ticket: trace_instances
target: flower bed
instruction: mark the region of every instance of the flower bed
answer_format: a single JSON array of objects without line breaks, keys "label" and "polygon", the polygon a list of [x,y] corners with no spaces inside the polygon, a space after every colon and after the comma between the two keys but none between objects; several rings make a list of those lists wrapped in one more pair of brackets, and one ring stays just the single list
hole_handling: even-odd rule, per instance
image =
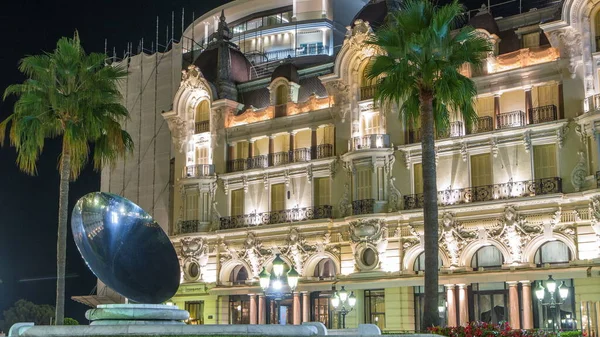
[{"label": "flower bed", "polygon": [[471,322],[465,327],[433,327],[428,329],[428,332],[449,337],[533,337],[581,337],[581,331],[575,331],[555,332],[538,329],[520,330],[522,329],[512,329],[507,322],[499,324],[493,324],[482,322]]}]

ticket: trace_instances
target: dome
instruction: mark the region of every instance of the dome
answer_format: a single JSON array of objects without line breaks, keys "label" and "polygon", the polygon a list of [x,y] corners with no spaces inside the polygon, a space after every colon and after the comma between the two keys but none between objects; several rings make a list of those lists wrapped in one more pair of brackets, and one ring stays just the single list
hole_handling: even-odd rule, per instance
[{"label": "dome", "polygon": [[361,20],[369,23],[372,28],[375,29],[379,27],[383,24],[388,13],[394,10],[399,9],[399,1],[395,0],[372,0],[360,10],[354,18],[352,22],[352,26],[354,26],[354,21]]},{"label": "dome", "polygon": [[[221,49],[228,54],[230,62],[229,80],[236,84],[248,81],[250,80],[250,73],[252,68],[251,64],[242,52],[233,47]],[[208,49],[202,52],[197,58],[194,63],[201,71],[205,78],[212,83],[216,83],[218,76],[218,72],[219,48],[214,48],[212,49]]]},{"label": "dome", "polygon": [[486,31],[491,34],[499,34],[499,29],[495,19],[489,11],[482,9],[479,13],[474,16],[469,20],[468,24],[476,29],[482,29]]},{"label": "dome", "polygon": [[297,68],[294,64],[290,63],[285,63],[283,64],[278,66],[273,72],[271,77],[271,81],[272,81],[277,78],[281,77],[286,78],[289,82],[299,83],[298,69]]}]

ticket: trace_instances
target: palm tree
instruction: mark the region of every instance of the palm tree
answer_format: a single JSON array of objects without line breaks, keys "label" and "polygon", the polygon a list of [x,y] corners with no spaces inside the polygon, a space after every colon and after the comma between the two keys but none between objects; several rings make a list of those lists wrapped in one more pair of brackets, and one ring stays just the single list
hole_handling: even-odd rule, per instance
[{"label": "palm tree", "polygon": [[439,324],[438,301],[438,217],[436,171],[434,137],[435,130],[445,130],[449,125],[449,110],[459,112],[467,125],[471,124],[477,116],[473,106],[476,88],[472,80],[460,74],[459,69],[466,62],[476,67],[481,66],[492,48],[488,40],[475,33],[473,28],[468,26],[458,29],[465,9],[455,0],[450,4],[439,7],[427,0],[406,0],[399,11],[390,13],[386,25],[379,29],[369,43],[381,51],[370,64],[368,70],[369,77],[379,79],[378,88],[375,99],[381,102],[394,103],[400,107],[400,115],[405,125],[420,120],[422,139],[422,160],[425,263],[425,293],[421,331]]},{"label": "palm tree", "polygon": [[[120,122],[129,116],[127,109],[121,103],[121,97],[118,87],[118,81],[126,76],[127,72],[121,68],[105,65],[106,55],[98,53],[85,54],[76,31],[74,38],[61,38],[53,52],[32,56],[27,56],[20,61],[19,69],[27,79],[22,83],[9,86],[4,93],[4,99],[14,94],[17,98],[13,113],[0,124],[0,145],[4,145],[7,129],[11,145],[15,146],[17,153],[17,165],[24,172],[31,175],[36,175],[36,163],[43,150],[46,138],[62,137],[62,150],[59,160],[60,180],[57,253],[56,325],[62,325],[64,320],[66,251],[69,181],[76,179],[87,163],[91,151],[95,169],[99,170],[107,164],[113,164],[117,158],[133,148],[133,143],[129,134],[121,128]],[[89,148],[93,143],[93,151]]]}]

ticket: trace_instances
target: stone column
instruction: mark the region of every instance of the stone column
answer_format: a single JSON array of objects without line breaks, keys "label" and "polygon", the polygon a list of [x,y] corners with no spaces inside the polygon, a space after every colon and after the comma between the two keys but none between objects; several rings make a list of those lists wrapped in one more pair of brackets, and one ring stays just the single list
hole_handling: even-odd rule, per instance
[{"label": "stone column", "polygon": [[309,322],[310,320],[310,304],[309,293],[307,292],[302,292],[302,322]]},{"label": "stone column", "polygon": [[462,326],[467,326],[469,322],[469,318],[468,297],[468,289],[466,284],[459,284],[459,324]]},{"label": "stone column", "polygon": [[501,94],[499,93],[495,94],[494,95],[494,122],[493,120],[494,129],[498,129],[500,126],[498,122],[498,117],[500,114],[501,113],[500,108],[500,100]]},{"label": "stone column", "polygon": [[300,299],[300,295],[298,292],[294,292],[293,297],[293,324],[296,325],[300,325],[301,323],[301,317],[302,313],[301,312]]},{"label": "stone column", "polygon": [[520,309],[518,295],[518,287],[517,289],[518,282],[514,281],[506,282],[509,287],[509,325],[514,329],[521,329],[520,320]]},{"label": "stone column", "polygon": [[257,324],[257,310],[256,295],[254,294],[249,294],[250,301],[249,316],[250,314],[249,320],[250,324]]},{"label": "stone column", "polygon": [[317,148],[318,144],[317,143],[317,128],[315,127],[311,127],[311,159],[317,159],[317,153],[318,155]]},{"label": "stone column", "polygon": [[522,295],[521,299],[522,301],[521,305],[523,310],[523,315],[522,329],[533,329],[533,310],[532,299],[531,286],[531,282],[527,280],[528,281],[521,281],[522,287]]},{"label": "stone column", "polygon": [[296,132],[289,132],[289,162],[291,163],[295,161],[294,155],[295,143],[295,136]]},{"label": "stone column", "polygon": [[455,285],[453,284],[448,284],[450,285],[445,285],[446,289],[447,296],[447,326],[452,327],[458,326],[457,325],[457,315],[456,311],[455,292]]},{"label": "stone column", "polygon": [[266,324],[266,305],[265,296],[262,294],[258,296],[258,324]]},{"label": "stone column", "polygon": [[268,166],[273,166],[273,162],[274,144],[274,140],[275,136],[271,135],[269,136],[268,153]]},{"label": "stone column", "polygon": [[532,108],[533,110],[531,87],[527,87],[529,88],[525,88],[525,108],[526,120],[526,124],[532,124],[533,122],[533,113]]}]

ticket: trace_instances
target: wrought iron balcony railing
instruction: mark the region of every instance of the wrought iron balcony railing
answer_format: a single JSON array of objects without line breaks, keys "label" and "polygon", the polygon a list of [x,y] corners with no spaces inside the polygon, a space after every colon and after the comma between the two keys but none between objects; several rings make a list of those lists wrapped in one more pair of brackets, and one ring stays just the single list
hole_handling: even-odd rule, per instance
[{"label": "wrought iron balcony railing", "polygon": [[388,134],[372,134],[359,137],[354,137],[349,140],[349,149],[352,151],[364,149],[389,148],[390,146],[390,138]]},{"label": "wrought iron balcony railing", "polygon": [[[293,162],[307,162],[313,159],[318,159],[332,157],[334,154],[334,148],[333,144],[322,144],[317,146],[308,148],[300,148],[289,151],[280,152],[267,155],[259,155],[245,159],[236,159],[227,161],[227,172],[238,172],[253,169],[264,168],[286,164]],[[212,168],[210,175],[214,174],[214,168]],[[189,167],[184,174],[190,171]]]},{"label": "wrought iron balcony railing", "polygon": [[207,119],[206,121],[202,121],[198,122],[195,123],[195,134],[197,134],[210,131],[210,123]]},{"label": "wrought iron balcony railing", "polygon": [[600,188],[600,171],[597,171],[595,177],[596,175],[596,184],[597,188]]},{"label": "wrought iron balcony railing", "polygon": [[473,122],[469,131],[469,134],[481,133],[485,132],[489,132],[494,130],[494,126],[493,119],[491,116],[484,116],[482,117],[478,117],[476,121]]},{"label": "wrought iron balcony railing", "polygon": [[229,160],[227,163],[227,172],[236,172],[243,171],[247,169],[247,165],[248,159],[246,158],[243,158],[239,159]]},{"label": "wrought iron balcony railing", "polygon": [[184,221],[179,221],[177,224],[177,233],[175,234],[186,234],[195,233],[199,231],[199,228],[202,223],[200,220],[182,220]]},{"label": "wrought iron balcony railing", "polygon": [[375,201],[374,199],[365,199],[361,200],[356,200],[352,202],[352,211],[353,215],[372,214],[374,213],[374,209]]},{"label": "wrought iron balcony railing", "polygon": [[524,112],[520,110],[514,111],[497,114],[497,125],[498,129],[502,129],[509,128],[525,126],[526,124],[526,117]]},{"label": "wrought iron balcony railing", "polygon": [[210,164],[199,164],[195,165],[190,165],[186,166],[184,174],[184,178],[197,178],[210,176],[214,176],[215,172],[214,167],[214,165]]},{"label": "wrought iron balcony railing", "polygon": [[[510,181],[506,183],[457,189],[449,189],[438,192],[438,205],[445,206],[459,204],[497,200],[557,193],[562,193],[562,182],[560,177],[552,177],[534,180],[514,182]],[[406,210],[422,208],[424,200],[422,194],[404,195],[404,209]]]},{"label": "wrought iron balcony railing", "polygon": [[325,219],[332,218],[332,206],[328,205],[320,206],[288,209],[286,210],[258,213],[254,213],[236,216],[222,217],[220,219],[220,229],[233,229],[257,226],[271,224],[285,223],[303,221],[317,219]]},{"label": "wrought iron balcony railing", "polygon": [[545,105],[547,106],[542,106],[530,109],[529,110],[529,117],[530,123],[536,124],[541,123],[553,121],[557,120],[557,107],[554,105]]},{"label": "wrought iron balcony railing", "polygon": [[360,88],[360,100],[362,100],[373,99],[375,95],[376,90],[376,86],[374,85],[370,85],[372,86],[364,86]]}]

